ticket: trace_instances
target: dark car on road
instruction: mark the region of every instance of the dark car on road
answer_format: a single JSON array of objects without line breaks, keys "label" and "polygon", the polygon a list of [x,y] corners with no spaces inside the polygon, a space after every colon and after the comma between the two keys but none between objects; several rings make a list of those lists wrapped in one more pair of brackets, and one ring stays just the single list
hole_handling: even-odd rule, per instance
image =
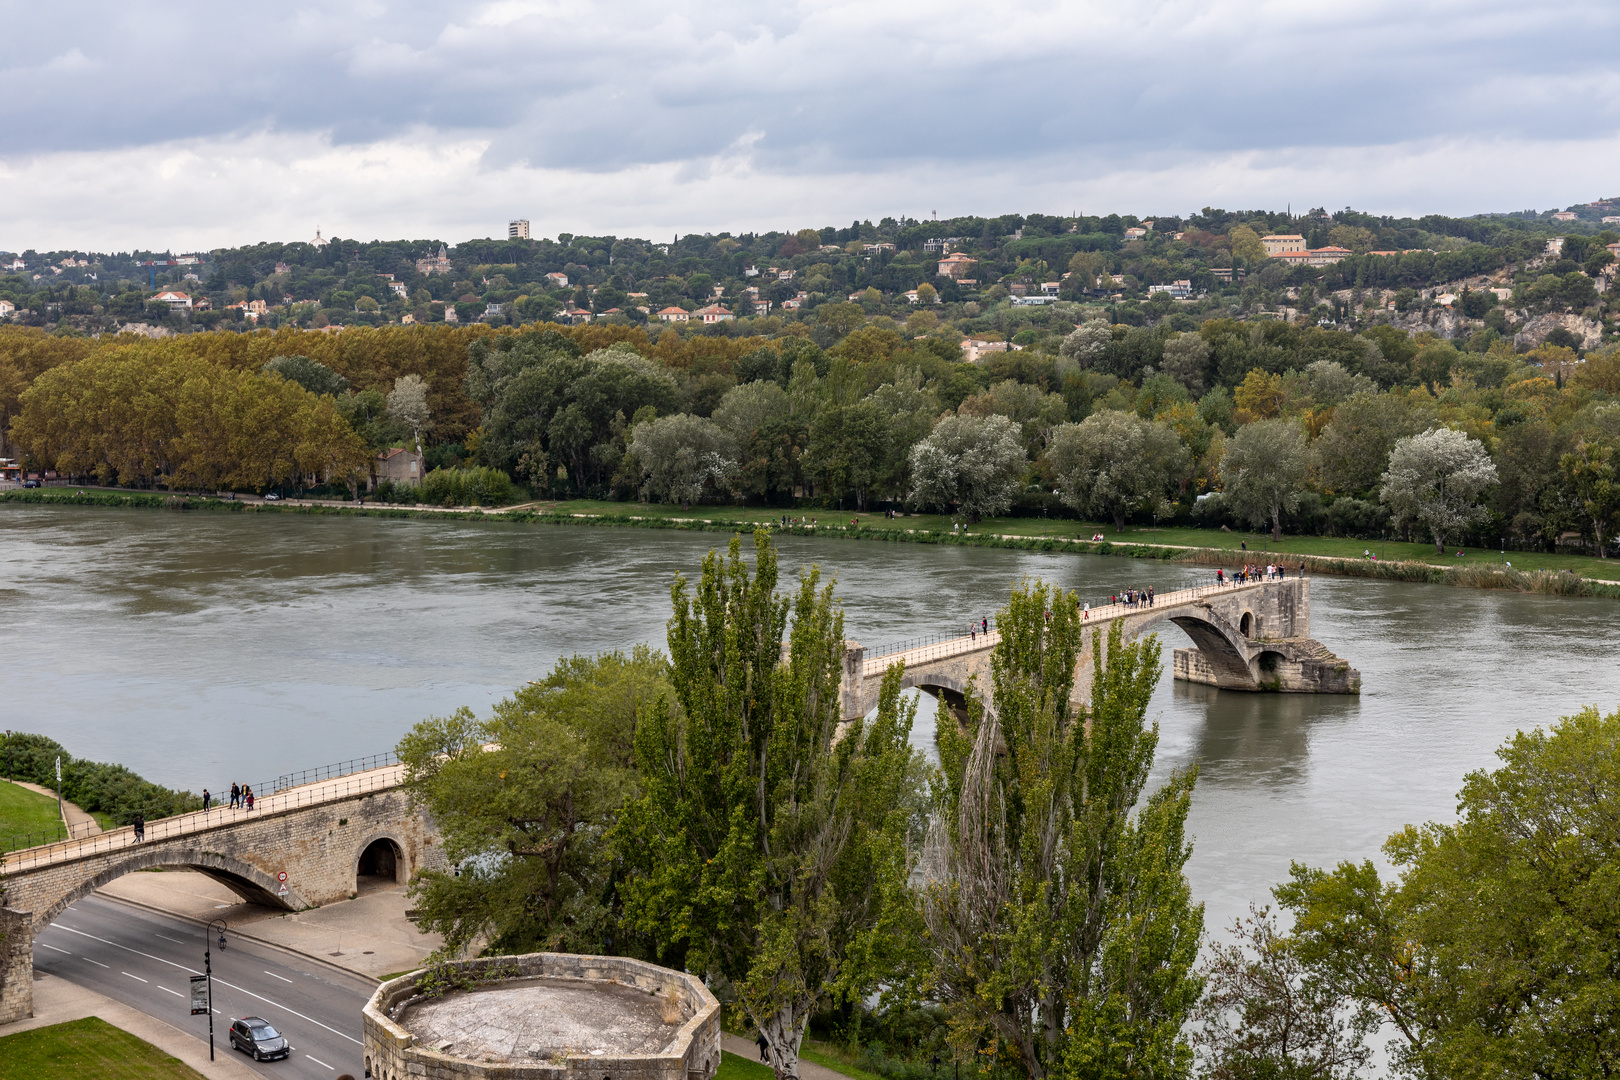
[{"label": "dark car on road", "polygon": [[229,1034],[230,1042],[233,1048],[249,1054],[256,1060],[269,1060],[288,1057],[291,1049],[287,1040],[265,1019],[255,1016],[248,1016],[233,1021]]},{"label": "dark car on road", "polygon": [[30,479],[23,482],[23,487],[29,489],[41,488],[42,484],[39,480]]}]

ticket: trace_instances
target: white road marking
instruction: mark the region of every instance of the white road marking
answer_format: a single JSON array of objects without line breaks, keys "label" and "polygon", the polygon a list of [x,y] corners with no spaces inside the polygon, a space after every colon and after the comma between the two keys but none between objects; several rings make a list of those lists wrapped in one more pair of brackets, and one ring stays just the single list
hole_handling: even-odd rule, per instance
[{"label": "white road marking", "polygon": [[97,961],[95,961],[87,957],[80,957],[86,961],[109,970],[110,970],[110,966]]},{"label": "white road marking", "polygon": [[164,940],[183,945],[187,943],[178,939],[175,939],[162,934],[155,934],[155,936]]},{"label": "white road marking", "polygon": [[48,949],[71,956],[72,954],[66,950],[54,947],[42,942],[36,942],[41,946]]},{"label": "white road marking", "polygon": [[186,996],[178,992],[160,985],[158,987],[162,991],[168,992],[177,996]]},{"label": "white road marking", "polygon": [[334,1067],[310,1055],[306,1054],[306,1058],[317,1064],[322,1066],[330,1070],[335,1071]]},{"label": "white road marking", "polygon": [[285,982],[292,983],[294,980],[291,980],[264,969],[264,973]]},{"label": "white road marking", "polygon": [[122,972],[120,973],[135,980],[145,983],[149,981],[144,979],[127,972]]},{"label": "white road marking", "polygon": [[[363,1045],[360,1040],[277,1002],[219,978],[215,977],[216,982],[262,1001],[298,1018],[314,1024],[357,1045]],[[203,973],[187,966],[94,935],[67,927],[60,927],[81,936],[87,937],[141,956],[179,969],[193,975],[198,975]]]}]

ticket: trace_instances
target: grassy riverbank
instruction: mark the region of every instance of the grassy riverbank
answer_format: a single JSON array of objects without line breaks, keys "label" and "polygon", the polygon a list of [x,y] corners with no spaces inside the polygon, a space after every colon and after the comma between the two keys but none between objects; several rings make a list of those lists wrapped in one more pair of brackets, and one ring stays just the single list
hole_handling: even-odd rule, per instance
[{"label": "grassy riverbank", "polygon": [[58,489],[0,492],[0,502],[238,511],[261,513],[526,522],[598,527],[622,527],[727,532],[766,524],[789,535],[1031,550],[1064,551],[1224,566],[1283,561],[1291,568],[1303,563],[1309,572],[1569,595],[1594,595],[1620,599],[1620,561],[1574,555],[1465,549],[1438,556],[1431,544],[1288,535],[1275,544],[1267,534],[1165,526],[1116,529],[1110,524],[1023,518],[986,519],[964,532],[953,531],[952,518],[918,513],[898,518],[819,511],[789,515],[794,524],[781,526],[782,512],[766,508],[723,506],[678,507],[585,500],[530,503],[508,508],[443,509],[316,502],[263,503],[97,489]]},{"label": "grassy riverbank", "polygon": [[44,834],[54,830],[60,832],[61,821],[56,800],[0,779],[0,846],[10,836]]}]

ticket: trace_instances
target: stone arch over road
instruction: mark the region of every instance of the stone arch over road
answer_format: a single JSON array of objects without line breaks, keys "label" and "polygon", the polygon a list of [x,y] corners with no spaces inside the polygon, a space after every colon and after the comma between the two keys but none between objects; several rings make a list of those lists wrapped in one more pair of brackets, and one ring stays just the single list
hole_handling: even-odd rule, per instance
[{"label": "stone arch over road", "polygon": [[434,827],[401,787],[404,767],[390,764],[286,788],[258,799],[253,810],[216,807],[147,823],[145,840],[137,843],[130,828],[8,853],[0,857],[0,1024],[32,1014],[32,938],[72,903],[126,873],[157,866],[186,866],[205,872],[251,902],[296,910],[348,898],[358,889],[357,873],[367,850],[385,843],[396,880],[406,880],[423,868],[445,865]]},{"label": "stone arch over road", "polygon": [[[1361,674],[1309,636],[1310,580],[1298,578],[1192,588],[1158,596],[1153,606],[1116,604],[1093,609],[1085,625],[1106,635],[1112,622],[1121,621],[1124,640],[1132,640],[1168,621],[1182,629],[1193,642],[1193,648],[1174,650],[1171,667],[1175,678],[1240,690],[1359,694]],[[903,687],[918,687],[939,697],[962,696],[975,679],[979,695],[993,706],[989,657],[1000,636],[992,628],[989,633],[906,643],[867,651],[859,642],[847,642],[841,688],[844,720],[865,716],[875,705],[885,671],[894,663],[904,664]],[[1075,694],[1082,704],[1089,695],[1095,660],[1089,634],[1076,668]]]}]

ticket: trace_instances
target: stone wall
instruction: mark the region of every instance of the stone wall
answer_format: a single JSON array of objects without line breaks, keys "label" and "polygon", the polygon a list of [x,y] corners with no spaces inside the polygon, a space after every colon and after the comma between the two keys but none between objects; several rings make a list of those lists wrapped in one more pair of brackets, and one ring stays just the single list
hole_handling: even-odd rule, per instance
[{"label": "stone wall", "polygon": [[646,991],[651,997],[675,990],[687,1017],[667,1053],[655,1055],[588,1056],[533,1063],[485,1063],[417,1044],[412,1033],[392,1017],[416,996],[423,972],[414,972],[382,984],[363,1010],[363,1046],[366,1074],[376,1080],[461,1080],[465,1078],[499,1077],[503,1080],[713,1080],[721,1059],[720,1004],[697,977],[628,958],[547,953],[516,956],[484,958],[451,963],[451,969],[469,974],[514,971],[499,981],[547,977],[611,983]]},{"label": "stone wall", "polygon": [[0,1024],[32,1016],[32,934],[27,914],[0,908]]}]

